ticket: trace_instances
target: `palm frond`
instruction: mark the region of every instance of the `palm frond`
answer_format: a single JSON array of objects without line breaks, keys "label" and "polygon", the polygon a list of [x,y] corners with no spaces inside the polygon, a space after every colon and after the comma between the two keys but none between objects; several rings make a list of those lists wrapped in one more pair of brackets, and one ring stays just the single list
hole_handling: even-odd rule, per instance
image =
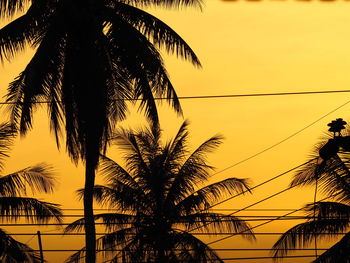
[{"label": "palm frond", "polygon": [[222,213],[204,212],[179,217],[178,221],[180,225],[185,226],[188,230],[192,229],[196,229],[196,231],[205,232],[210,232],[219,233],[224,232],[237,233],[241,233],[243,237],[249,240],[255,240],[255,237],[250,225],[246,222],[238,217],[230,215],[220,214]]},{"label": "palm frond", "polygon": [[38,222],[44,224],[51,220],[54,220],[58,222],[62,222],[61,217],[62,213],[60,208],[58,204],[40,201],[34,198],[20,197],[0,197],[0,208],[1,220],[10,220],[17,221],[23,217],[31,222]]},{"label": "palm frond", "polygon": [[[24,50],[27,45],[31,45],[35,46],[36,40],[41,38],[44,33],[48,23],[47,19],[49,15],[49,11],[45,5],[50,4],[45,1],[37,0],[36,3],[31,5],[26,13],[9,23],[7,25],[0,29],[0,59],[2,62],[5,58],[10,61],[17,53]],[[3,0],[0,4],[0,15],[5,9],[1,8],[2,3],[8,1],[18,2],[22,2],[23,0]],[[30,0],[24,0],[25,1],[32,1]]]},{"label": "palm frond", "polygon": [[[25,69],[9,86],[6,101],[12,103],[6,108],[10,113],[11,123],[15,124],[23,136],[32,128],[32,116],[35,109],[38,108],[38,101],[45,100],[50,94],[50,108],[55,111],[49,113],[52,119],[51,123],[55,128],[61,124],[62,120],[59,103],[57,99],[58,94],[57,87],[60,82],[62,71],[62,64],[63,60],[62,55],[62,37],[61,32],[54,27],[52,30],[47,32],[41,42],[35,54]],[[59,134],[59,128],[55,135]]]},{"label": "palm frond", "polygon": [[320,202],[310,203],[305,206],[303,210],[307,212],[307,216],[312,217],[313,217],[316,212],[316,219],[340,219],[345,220],[350,218],[350,206],[346,204],[344,204],[337,202],[333,202],[327,201],[329,202],[322,201],[324,202]]},{"label": "palm frond", "polygon": [[175,233],[175,231],[171,234],[171,238],[176,246],[179,250],[179,252],[175,254],[175,262],[184,262],[188,263],[192,262],[207,263],[222,263],[224,262],[213,249],[197,238],[189,233],[182,231],[177,230]]},{"label": "palm frond", "polygon": [[28,187],[34,193],[39,192],[52,193],[56,182],[52,166],[44,163],[31,166],[5,176],[0,177],[0,196],[19,196],[22,194],[26,194]]},{"label": "palm frond", "polygon": [[313,263],[335,263],[333,262],[342,263],[346,263],[350,261],[349,246],[350,248],[350,233],[347,233],[344,237],[334,245],[326,251],[319,256]]},{"label": "palm frond", "polygon": [[143,7],[158,6],[166,8],[174,8],[191,7],[195,7],[200,9],[201,11],[203,4],[204,3],[200,0],[169,0],[165,1],[157,0],[145,0],[141,1],[133,0],[113,0],[111,1],[116,1],[134,6]]},{"label": "palm frond", "polygon": [[[121,229],[126,228],[135,222],[136,219],[134,215],[115,213],[104,213],[102,214],[98,214],[94,215],[94,220],[96,221],[101,220],[104,225],[105,226],[107,231],[112,231],[114,232]],[[77,231],[79,232],[84,230],[85,223],[85,219],[81,218],[71,223],[66,227],[64,232],[67,233]]]},{"label": "palm frond", "polygon": [[177,133],[174,138],[169,144],[170,145],[166,148],[169,148],[168,153],[169,151],[169,160],[166,161],[169,163],[182,161],[185,156],[188,152],[187,146],[188,148],[187,142],[189,133],[188,130],[189,121],[185,120],[180,127]]},{"label": "palm frond", "polygon": [[333,196],[337,196],[337,199],[341,201],[349,200],[350,192],[350,171],[348,167],[348,161],[345,154],[344,156],[344,160],[338,155],[340,154],[336,154],[327,160],[321,160],[321,158],[312,159],[309,163],[302,168],[294,177],[290,185],[293,187],[296,186],[301,186],[313,184],[317,181],[321,189],[325,194]]},{"label": "palm frond", "polygon": [[108,184],[112,184],[116,182],[120,182],[133,188],[139,188],[139,186],[133,177],[120,165],[111,159],[105,156],[101,156],[100,159],[99,168],[99,172],[104,176],[106,181]]},{"label": "palm frond", "polygon": [[[107,186],[97,185],[94,188],[94,197],[96,201],[100,204],[104,206],[108,206],[112,208],[119,209],[127,211],[128,210],[134,210],[138,208],[140,209],[144,208],[142,206],[143,201],[147,200],[146,195],[141,191],[137,189],[132,188],[123,184],[117,184],[119,185],[114,184],[112,188]],[[144,199],[142,202],[142,198]]]},{"label": "palm frond", "polygon": [[147,180],[150,174],[149,165],[143,153],[144,151],[139,143],[137,136],[133,132],[129,132],[125,130],[120,130],[116,135],[113,140],[115,145],[125,152],[123,158],[128,171],[133,177],[141,189],[142,188],[144,192],[149,188],[149,183],[148,185]]},{"label": "palm frond", "polygon": [[174,209],[182,212],[187,214],[195,213],[199,211],[206,210],[226,196],[235,194],[239,194],[243,193],[250,192],[249,184],[247,179],[229,178],[222,181],[217,182],[204,187],[192,193],[181,200],[175,205]]},{"label": "palm frond", "polygon": [[190,194],[194,192],[195,186],[206,181],[209,175],[209,171],[214,168],[206,163],[206,155],[210,152],[217,148],[222,142],[222,136],[214,136],[206,141],[197,148],[187,159],[181,167],[177,173],[170,189],[168,193],[168,198],[167,202],[177,202],[183,199]]},{"label": "palm frond", "polygon": [[[316,238],[327,238],[336,237],[338,232],[343,231],[349,226],[349,221],[347,217],[346,219],[342,218],[341,219],[329,218],[322,219],[316,218],[318,219],[296,225],[284,233],[273,246],[273,256],[277,258],[285,256],[292,249],[301,247],[302,248],[310,245],[312,241]],[[328,235],[321,235],[325,233]]]},{"label": "palm frond", "polygon": [[349,165],[348,161],[345,161],[340,158],[338,154],[337,154],[332,158],[336,164],[328,173],[328,176],[324,176],[321,181],[324,192],[330,195],[335,195],[337,200],[341,202],[343,201],[346,202],[350,201],[350,171],[348,165]]},{"label": "palm frond", "polygon": [[[107,35],[112,50],[112,55],[119,59],[114,61],[122,68],[126,68],[130,75],[129,78],[134,80],[134,96],[137,98],[141,97],[141,109],[145,109],[149,119],[156,123],[156,119],[152,119],[151,113],[156,113],[155,104],[151,100],[154,94],[163,97],[165,94],[168,101],[176,111],[177,113],[181,114],[182,113],[179,101],[175,91],[171,83],[163,62],[162,58],[158,50],[149,41],[143,34],[125,20],[121,18],[112,11],[107,9],[106,14],[109,18],[111,25],[108,30]],[[125,36],[122,39],[117,37],[121,35]],[[128,52],[119,52],[123,50],[128,50]]]},{"label": "palm frond", "polygon": [[116,1],[114,11],[120,16],[137,29],[144,35],[156,46],[160,48],[165,48],[167,52],[175,54],[191,62],[197,66],[201,66],[198,58],[193,51],[189,46],[178,34],[162,21],[148,13],[142,10],[132,6]]},{"label": "palm frond", "polygon": [[18,12],[23,12],[28,5],[29,4],[33,1],[31,0],[4,0],[0,1],[0,16],[3,17],[11,17],[17,13]]},{"label": "palm frond", "polygon": [[76,263],[85,262],[86,254],[86,247],[81,248],[79,251],[78,251],[69,256],[64,262],[65,263]]},{"label": "palm frond", "polygon": [[14,126],[10,124],[5,123],[1,123],[0,126],[0,172],[4,167],[4,162],[3,164],[4,158],[5,158],[9,156],[8,153],[13,143],[15,137],[16,131]]},{"label": "palm frond", "polygon": [[320,169],[320,164],[322,163],[322,159],[320,157],[316,158],[312,157],[307,164],[302,167],[294,176],[293,179],[290,184],[291,187],[297,186],[308,185],[313,184],[316,180],[316,178],[319,178],[321,173],[323,173],[324,169],[324,164]]},{"label": "palm frond", "polygon": [[11,263],[17,263],[21,262],[26,263],[40,263],[41,261],[39,252],[34,250],[27,245],[18,241],[17,241],[4,231],[5,230],[0,229],[0,258],[2,262]]}]

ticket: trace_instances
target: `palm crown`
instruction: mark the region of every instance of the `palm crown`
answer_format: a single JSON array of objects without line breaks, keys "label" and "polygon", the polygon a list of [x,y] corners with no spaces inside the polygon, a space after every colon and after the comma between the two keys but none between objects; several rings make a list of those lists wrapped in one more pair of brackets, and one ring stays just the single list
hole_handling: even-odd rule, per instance
[{"label": "palm crown", "polygon": [[[29,189],[34,193],[39,192],[49,193],[53,191],[55,181],[53,175],[51,167],[45,164],[38,164],[7,175],[0,176],[0,214],[1,220],[12,221],[16,221],[23,217],[28,220],[45,224],[51,219],[61,222],[61,212],[58,205],[51,203],[40,201],[34,198],[26,197],[21,196],[26,195]],[[1,262],[15,263],[24,262],[32,263],[41,262],[38,253],[26,245],[14,239],[2,229],[0,229],[0,258]],[[13,126],[6,124],[0,124],[0,167],[3,168],[3,159],[9,155],[7,153],[12,143],[15,133]]]},{"label": "palm crown", "polygon": [[158,120],[154,96],[164,96],[169,99],[177,112],[181,112],[180,104],[169,78],[158,49],[164,47],[166,51],[176,54],[199,66],[199,61],[194,53],[182,38],[161,20],[136,7],[154,5],[158,6],[173,7],[187,5],[200,5],[199,0],[169,0],[165,1],[151,0],[138,1],[110,0],[2,0],[0,4],[0,15],[13,16],[17,10],[23,10],[26,4],[31,3],[27,12],[0,30],[0,58],[11,58],[28,44],[36,48],[35,54],[23,72],[11,83],[8,91],[7,100],[12,103],[10,110],[13,122],[19,126],[21,133],[25,134],[32,125],[32,114],[39,101],[47,101],[52,128],[58,143],[64,123],[67,137],[67,147],[72,158],[76,160],[81,156],[84,160],[91,151],[95,155],[105,148],[106,141],[117,120],[124,119],[126,107],[125,99],[141,98],[141,107],[145,108],[147,117],[154,121]]},{"label": "palm crown", "polygon": [[[319,152],[322,153],[327,142],[322,141],[316,148],[315,154],[311,156],[309,163],[300,171],[296,174],[290,186],[296,186],[317,185],[328,198],[323,199],[320,201],[308,204],[304,208],[308,218],[307,222],[301,223],[293,227],[284,233],[274,245],[274,257],[282,257],[286,255],[290,249],[310,246],[315,239],[326,239],[339,237],[339,233],[349,231],[350,223],[350,157],[349,152],[342,149],[338,152],[329,147],[331,154],[327,156],[326,160],[319,157]],[[348,233],[325,252],[318,256],[314,263],[333,263],[331,262],[344,263],[349,262],[350,259],[348,250],[350,243],[350,233]]]},{"label": "palm crown", "polygon": [[[206,154],[216,148],[221,142],[221,136],[213,137],[201,144],[194,152],[190,153],[188,147],[188,138],[187,121],[181,127],[173,140],[163,145],[161,141],[161,130],[157,127],[137,132],[122,131],[114,138],[115,144],[125,151],[123,158],[125,162],[125,168],[105,156],[102,157],[101,172],[105,177],[108,184],[94,186],[94,196],[98,203],[108,206],[114,212],[95,215],[95,220],[101,220],[110,232],[96,241],[99,249],[112,250],[116,248],[121,249],[121,253],[113,255],[115,261],[120,260],[124,262],[222,262],[218,256],[211,248],[191,234],[189,230],[194,229],[205,232],[210,231],[219,232],[225,230],[234,232],[245,231],[244,237],[250,239],[254,238],[248,224],[236,217],[213,212],[209,208],[224,196],[249,190],[246,179],[231,178],[202,187],[209,177],[209,171],[213,168],[206,163]],[[66,231],[80,230],[84,223],[84,219],[80,219],[70,225]],[[82,250],[71,257],[68,262],[78,262],[85,252]]]}]

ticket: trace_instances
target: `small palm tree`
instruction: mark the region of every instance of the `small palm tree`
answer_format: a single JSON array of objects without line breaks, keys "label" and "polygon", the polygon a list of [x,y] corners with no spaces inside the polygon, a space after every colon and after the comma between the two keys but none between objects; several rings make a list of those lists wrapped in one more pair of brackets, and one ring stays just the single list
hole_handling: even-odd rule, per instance
[{"label": "small palm tree", "polygon": [[[243,192],[250,189],[246,179],[231,178],[202,187],[209,177],[209,171],[214,168],[207,164],[206,155],[217,147],[221,142],[222,138],[218,136],[213,137],[203,143],[191,154],[188,148],[188,123],[184,122],[173,140],[164,144],[161,143],[161,132],[158,125],[151,129],[135,132],[122,130],[113,140],[124,152],[125,168],[105,156],[101,156],[101,173],[105,176],[107,184],[94,186],[94,197],[99,204],[109,207],[114,212],[95,215],[95,220],[101,220],[109,233],[97,240],[97,249],[108,250],[121,250],[115,254],[111,251],[113,257],[112,262],[144,262],[223,262],[211,248],[191,234],[189,230],[195,229],[204,233],[210,231],[218,232],[223,231],[237,232],[246,231],[244,237],[250,239],[255,239],[249,225],[239,218],[210,211],[211,206],[220,200],[226,195]],[[84,218],[76,221],[67,227],[66,231],[82,230],[84,225]],[[84,249],[69,258],[67,262],[78,262],[84,255]],[[79,190],[81,196],[84,190]]]},{"label": "small palm tree", "polygon": [[[343,149],[349,147],[345,145],[341,149],[337,146],[334,152],[334,138],[327,141],[329,142],[324,141],[317,146],[315,152],[306,166],[296,174],[290,186],[296,186],[317,185],[326,196],[329,196],[329,200],[320,201],[308,204],[303,208],[307,214],[308,220],[293,227],[284,233],[273,246],[273,251],[276,258],[284,257],[291,249],[310,246],[315,239],[326,239],[339,237],[339,232],[348,232],[343,238],[312,262],[319,263],[346,263],[350,262],[350,256],[349,252],[350,242],[350,205],[350,151]],[[341,141],[348,140],[349,136],[341,137]],[[328,158],[323,159],[318,155],[322,153]],[[326,147],[330,153],[332,154],[325,154]]]},{"label": "small palm tree", "polygon": [[[45,164],[38,164],[7,175],[0,176],[0,220],[5,221],[16,221],[23,217],[32,222],[46,223],[52,219],[61,222],[61,212],[57,204],[40,201],[34,198],[22,197],[22,195],[26,195],[29,188],[33,193],[38,192],[42,192],[49,193],[53,191],[55,181],[53,175],[51,167]],[[38,253],[26,245],[14,239],[0,228],[0,262],[13,263],[25,262],[32,263],[41,262]],[[13,141],[15,133],[13,127],[7,124],[0,124],[0,169],[2,170],[4,166],[4,157],[8,157],[7,153]]]}]

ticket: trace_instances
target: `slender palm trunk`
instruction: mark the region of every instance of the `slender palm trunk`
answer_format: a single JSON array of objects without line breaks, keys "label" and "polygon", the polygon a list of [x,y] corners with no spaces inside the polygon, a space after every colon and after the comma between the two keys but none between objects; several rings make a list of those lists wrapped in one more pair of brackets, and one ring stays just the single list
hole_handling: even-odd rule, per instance
[{"label": "slender palm trunk", "polygon": [[95,180],[95,164],[87,159],[86,164],[85,177],[84,200],[84,206],[85,228],[85,234],[86,254],[86,258],[85,263],[96,263],[96,234],[94,218],[93,205],[93,191]]},{"label": "slender palm trunk", "polygon": [[168,260],[166,256],[165,251],[164,244],[165,240],[163,240],[160,236],[159,239],[155,242],[156,256],[155,262],[158,263],[164,263],[168,262]]}]

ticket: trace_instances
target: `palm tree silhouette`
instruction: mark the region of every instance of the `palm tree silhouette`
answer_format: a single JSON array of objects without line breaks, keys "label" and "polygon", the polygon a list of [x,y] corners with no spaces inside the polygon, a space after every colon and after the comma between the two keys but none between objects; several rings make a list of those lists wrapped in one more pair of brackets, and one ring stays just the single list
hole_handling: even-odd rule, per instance
[{"label": "palm tree silhouette", "polygon": [[95,262],[95,228],[93,218],[92,195],[99,155],[105,151],[108,139],[117,122],[125,118],[126,106],[125,100],[140,99],[140,108],[144,110],[148,118],[157,124],[158,117],[154,96],[166,97],[174,109],[181,115],[181,108],[175,91],[170,81],[159,52],[160,48],[190,61],[195,65],[200,66],[199,60],[191,49],[181,37],[163,22],[137,7],[160,6],[169,8],[185,6],[201,6],[200,0],[145,0],[141,1],[107,0],[0,0],[0,17],[13,17],[17,11],[24,11],[26,6],[30,3],[26,13],[0,29],[0,59],[11,59],[29,44],[36,48],[35,54],[24,70],[8,87],[7,102],[13,103],[9,108],[12,123],[16,124],[23,136],[32,126],[33,113],[42,100],[47,102],[51,123],[50,127],[54,134],[58,146],[65,129],[66,147],[71,158],[76,162],[82,159],[85,163],[85,180],[84,213],[86,220],[86,246],[88,251],[87,262]]},{"label": "palm tree silhouette", "polygon": [[[346,136],[322,141],[319,145],[316,146],[315,153],[312,155],[309,163],[297,173],[291,183],[291,186],[304,186],[317,184],[321,192],[330,197],[323,200],[305,205],[303,209],[308,217],[307,221],[299,224],[291,228],[283,234],[273,246],[274,258],[284,257],[291,249],[310,246],[314,240],[323,239],[338,238],[340,233],[349,231],[350,222],[350,153],[348,150],[349,145],[343,145],[344,147],[335,146],[334,142],[341,138],[340,142],[347,141],[349,137]],[[320,255],[312,262],[319,263],[346,263],[350,261],[349,247],[350,245],[350,231],[342,238],[325,252]],[[321,158],[318,153],[322,153],[326,157]],[[349,131],[346,132],[350,135]]]},{"label": "palm tree silhouette", "polygon": [[[124,151],[123,159],[125,163],[125,168],[105,156],[101,157],[101,172],[106,178],[107,185],[96,185],[94,189],[94,197],[98,203],[113,210],[109,213],[95,214],[95,220],[100,220],[109,232],[97,240],[98,249],[111,250],[112,262],[142,262],[223,262],[215,252],[203,242],[190,233],[191,228],[204,233],[210,231],[218,232],[223,231],[239,232],[243,230],[248,230],[244,236],[248,239],[255,239],[248,223],[236,217],[212,212],[210,207],[225,196],[246,191],[249,187],[246,179],[230,178],[203,187],[204,183],[208,181],[210,171],[214,168],[206,163],[206,154],[217,148],[223,138],[217,136],[213,137],[203,143],[194,151],[190,153],[188,145],[188,123],[184,122],[173,140],[163,144],[161,140],[161,131],[159,126],[137,132],[122,130],[114,139],[115,144]],[[67,227],[66,231],[82,230],[85,222],[84,218],[74,222]],[[83,249],[70,257],[66,262],[79,262],[84,256],[85,250]],[[83,190],[79,190],[79,194],[83,196]],[[122,251],[115,254],[116,248]]]},{"label": "palm tree silhouette", "polygon": [[[53,175],[51,167],[43,163],[34,166],[28,167],[10,174],[0,176],[0,214],[1,220],[8,221],[18,221],[21,217],[32,222],[46,223],[51,219],[61,222],[61,212],[57,204],[45,202],[32,198],[21,196],[27,194],[29,188],[33,193],[38,192],[42,192],[49,193],[53,191],[55,181]],[[13,263],[25,262],[32,263],[41,262],[38,253],[25,244],[15,240],[2,229],[0,229],[0,262]],[[13,126],[6,124],[0,124],[0,169],[2,170],[4,166],[4,157],[8,157],[7,153],[13,141],[15,133]]]}]

